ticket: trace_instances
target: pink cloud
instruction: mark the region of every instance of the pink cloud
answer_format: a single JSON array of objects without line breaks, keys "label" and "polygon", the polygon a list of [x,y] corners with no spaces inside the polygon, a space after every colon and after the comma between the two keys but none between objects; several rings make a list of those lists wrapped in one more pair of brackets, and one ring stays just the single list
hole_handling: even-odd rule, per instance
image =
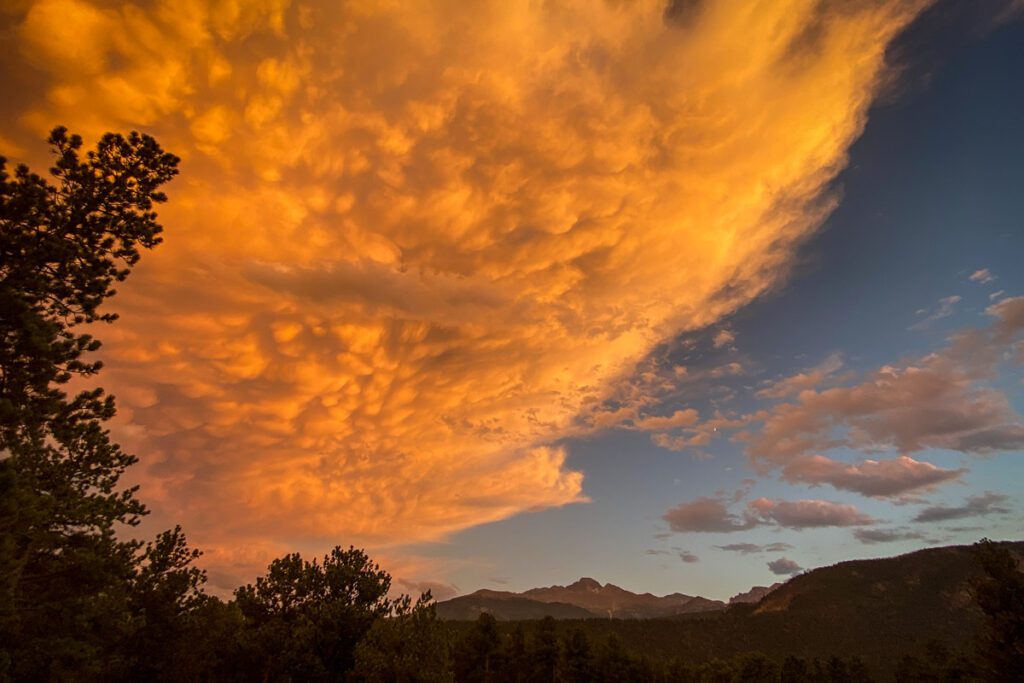
[{"label": "pink cloud", "polygon": [[823,500],[778,501],[765,498],[760,498],[748,503],[748,511],[753,517],[766,523],[773,523],[781,527],[793,529],[800,529],[824,527],[839,527],[868,525],[875,522],[872,518],[862,513],[853,505],[840,504]]},{"label": "pink cloud", "polygon": [[674,532],[731,532],[747,530],[757,525],[757,520],[745,517],[740,517],[731,513],[725,500],[721,498],[701,497],[691,502],[678,505],[664,513],[663,518]]},{"label": "pink cloud", "polygon": [[783,468],[782,475],[787,481],[815,485],[828,484],[837,489],[852,491],[871,497],[900,497],[908,494],[929,491],[941,485],[958,479],[965,473],[965,469],[946,469],[902,455],[890,460],[865,460],[858,464],[847,464],[818,455],[796,458]]},{"label": "pink cloud", "polygon": [[763,398],[783,398],[800,393],[802,391],[818,387],[828,378],[843,367],[842,357],[838,354],[832,354],[816,367],[778,380],[757,392],[757,396]]},{"label": "pink cloud", "polygon": [[[794,399],[747,418],[760,426],[736,437],[748,441],[747,454],[759,472],[781,469],[783,478],[793,482],[828,485],[874,497],[901,497],[926,491],[959,478],[965,469],[945,469],[907,455],[925,449],[947,449],[975,455],[1024,449],[1024,423],[1003,392],[986,385],[1004,358],[1014,353],[1017,338],[1024,327],[1024,296],[994,303],[987,311],[997,320],[988,328],[962,331],[951,336],[945,349],[895,366],[884,366],[868,374],[855,384],[821,389],[809,385],[795,393]],[[901,454],[890,460],[871,459],[848,465],[820,454],[838,446],[869,452],[893,449]],[[762,393],[763,397],[784,396],[793,393],[785,382]],[[815,375],[798,375],[797,384],[811,385]]]},{"label": "pink cloud", "polygon": [[644,431],[664,431],[684,427],[690,427],[696,424],[699,420],[699,414],[695,409],[676,410],[672,415],[664,417],[652,416],[639,420],[634,423],[637,429]]},{"label": "pink cloud", "polygon": [[[759,526],[772,526],[797,530],[812,528],[858,526],[874,524],[874,519],[860,512],[855,506],[820,500],[804,500],[790,501],[759,498],[749,502],[741,514],[732,512],[731,507],[737,498],[720,495],[714,497],[701,497],[693,501],[678,505],[664,513],[663,518],[674,532],[713,532],[726,533],[744,531]],[[734,549],[741,550],[746,549],[746,545],[736,545]]]},{"label": "pink cloud", "polygon": [[997,278],[986,267],[973,272],[968,278],[972,282],[983,284],[991,283]]}]

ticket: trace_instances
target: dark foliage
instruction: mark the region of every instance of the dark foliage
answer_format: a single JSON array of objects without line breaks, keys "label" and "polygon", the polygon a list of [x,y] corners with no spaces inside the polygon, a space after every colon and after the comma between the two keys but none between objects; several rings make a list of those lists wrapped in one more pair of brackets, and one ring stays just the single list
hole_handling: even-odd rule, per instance
[{"label": "dark foliage", "polygon": [[975,544],[975,555],[985,574],[971,582],[975,601],[987,617],[987,621],[979,651],[983,671],[987,680],[996,681],[1024,681],[1024,575],[1019,568],[1017,559],[1005,548],[987,539]]},{"label": "dark foliage", "polygon": [[314,681],[332,679],[337,673],[351,670],[354,666],[356,645],[377,620],[389,614],[394,606],[387,596],[390,586],[390,576],[371,561],[362,551],[352,548],[346,550],[336,547],[321,561],[307,562],[295,553],[272,562],[266,576],[235,591],[235,601],[243,616],[245,627],[242,633],[245,668],[253,678]]},{"label": "dark foliage", "polygon": [[133,490],[118,487],[120,476],[136,460],[111,441],[104,423],[115,414],[114,400],[97,387],[69,395],[63,388],[74,378],[88,379],[103,367],[89,355],[101,345],[83,326],[114,320],[116,316],[101,311],[101,304],[115,293],[113,285],[127,277],[142,251],[158,245],[161,228],[152,207],[166,198],[158,189],[176,174],[177,158],[167,153],[149,136],[107,134],[82,158],[82,140],[57,127],[48,139],[57,160],[50,171],[54,184],[18,165],[11,176],[0,158],[0,501],[0,647],[5,676],[17,679],[107,679],[133,676],[140,663],[133,647],[151,637],[167,638],[174,629],[169,623],[196,600],[203,574],[188,566],[195,555],[186,548],[180,529],[165,533],[148,546],[118,537],[117,530],[135,525],[146,511]]}]

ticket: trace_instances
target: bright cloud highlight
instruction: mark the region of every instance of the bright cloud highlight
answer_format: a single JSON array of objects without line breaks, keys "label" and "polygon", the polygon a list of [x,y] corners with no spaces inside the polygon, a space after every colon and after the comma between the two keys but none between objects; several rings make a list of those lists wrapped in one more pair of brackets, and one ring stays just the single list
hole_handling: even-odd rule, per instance
[{"label": "bright cloud highlight", "polygon": [[[885,73],[885,47],[925,3],[891,0],[686,3],[667,13],[662,2],[297,3],[196,0],[113,5],[85,0],[41,0],[18,6],[8,47],[36,69],[36,87],[18,94],[12,144],[35,155],[32,141],[58,122],[90,135],[117,128],[143,127],[185,160],[165,214],[166,243],[146,259],[116,300],[123,320],[104,333],[105,385],[120,399],[118,438],[142,457],[143,495],[164,519],[181,520],[211,561],[243,574],[283,547],[350,542],[379,547],[442,538],[454,531],[528,510],[585,500],[581,473],[568,469],[557,440],[581,431],[579,415],[606,400],[660,341],[716,322],[784,279],[796,247],[816,229],[835,203],[825,189],[841,168]],[[692,418],[684,410],[650,426],[684,427]],[[895,439],[882,422],[868,422],[865,437]],[[975,395],[979,412],[1004,410],[989,395]],[[766,424],[764,452],[787,449]],[[756,511],[783,525],[790,508]]]}]

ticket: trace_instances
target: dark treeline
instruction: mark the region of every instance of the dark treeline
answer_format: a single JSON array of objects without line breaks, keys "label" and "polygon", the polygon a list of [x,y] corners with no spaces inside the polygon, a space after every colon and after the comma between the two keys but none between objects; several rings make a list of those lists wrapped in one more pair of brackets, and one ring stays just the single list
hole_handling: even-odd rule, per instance
[{"label": "dark treeline", "polygon": [[[292,553],[271,563],[266,574],[225,601],[204,593],[206,577],[179,526],[142,541],[131,536],[148,509],[119,478],[137,460],[113,442],[105,425],[115,413],[115,401],[98,388],[67,392],[71,380],[88,381],[103,367],[92,355],[101,344],[86,328],[117,319],[100,309],[146,250],[159,245],[161,229],[153,206],[166,200],[159,188],[176,175],[178,160],[146,135],[108,135],[83,156],[81,139],[57,128],[49,137],[56,159],[48,180],[19,165],[11,174],[0,157],[0,681],[520,681],[864,681],[874,673],[854,655],[830,656],[823,641],[820,657],[768,656],[751,652],[730,652],[726,658],[686,655],[686,643],[677,642],[678,657],[650,657],[641,640],[629,644],[594,623],[560,624],[551,619],[507,628],[485,614],[475,624],[440,623],[429,596],[391,598],[391,577],[360,550],[337,548],[313,561]],[[986,573],[974,586],[974,598],[989,622],[975,653],[952,653],[939,643],[897,664],[899,680],[1024,680],[1024,581],[1011,554],[987,540],[975,552]],[[672,633],[671,622],[644,622],[650,633]]]},{"label": "dark treeline", "polygon": [[[486,613],[452,639],[452,667],[455,681],[492,681],[496,683],[541,682],[626,682],[670,683],[838,681],[847,682],[881,680],[914,681],[979,680],[981,671],[969,655],[953,653],[941,643],[935,642],[919,655],[905,655],[897,665],[879,673],[873,672],[858,656],[846,657],[830,656],[802,658],[791,655],[775,658],[755,651],[724,658],[717,657],[698,663],[679,657],[658,659],[647,657],[643,647],[627,648],[613,630],[597,642],[587,635],[586,624],[578,622],[557,622],[550,618],[537,622],[498,624]],[[655,628],[667,622],[655,620],[650,622]]]}]

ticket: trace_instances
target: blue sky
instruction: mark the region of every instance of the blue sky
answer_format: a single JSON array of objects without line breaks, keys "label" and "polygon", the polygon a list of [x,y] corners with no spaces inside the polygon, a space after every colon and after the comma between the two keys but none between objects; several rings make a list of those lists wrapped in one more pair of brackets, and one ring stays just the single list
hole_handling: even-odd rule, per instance
[{"label": "blue sky", "polygon": [[[705,333],[692,335],[704,344],[696,368],[740,358],[750,370],[724,384],[736,391],[728,405],[745,409],[756,401],[751,395],[765,380],[795,374],[840,353],[846,371],[863,372],[939,349],[951,331],[987,325],[985,311],[999,290],[1009,297],[1024,292],[1024,192],[1024,128],[1024,25],[1020,21],[974,32],[939,16],[911,27],[894,49],[945,42],[948,46],[914,58],[887,99],[872,108],[864,135],[851,147],[849,167],[834,181],[843,198],[820,232],[802,248],[800,262],[790,280]],[[962,480],[924,495],[920,504],[898,504],[822,487],[795,486],[751,472],[741,444],[717,441],[706,460],[656,447],[643,432],[615,431],[568,442],[571,466],[585,472],[584,490],[592,502],[526,514],[462,532],[445,545],[420,549],[452,562],[451,580],[462,593],[480,588],[519,590],[538,585],[565,584],[583,575],[638,591],[684,592],[724,599],[750,586],[782,580],[768,570],[767,561],[786,556],[808,569],[854,558],[888,556],[940,543],[971,543],[982,537],[1019,538],[1022,526],[1024,463],[1019,450],[982,457],[930,448],[914,456],[948,468],[969,468]],[[820,498],[853,505],[892,526],[929,534],[935,541],[913,539],[865,544],[853,537],[851,528],[788,530],[771,529],[724,533],[672,533],[661,516],[671,507],[719,489],[731,492],[743,487],[743,479],[756,479],[751,495],[787,499]],[[1011,512],[966,518],[942,524],[915,524],[911,518],[925,505],[955,505],[988,490],[1005,496]],[[1024,406],[1020,366],[1004,368],[995,382],[1019,412]],[[740,554],[717,545],[790,543],[784,551]],[[725,327],[735,335],[734,352],[708,349],[715,330]],[[707,409],[708,398],[697,395],[662,406],[662,414],[689,407]],[[921,325],[950,296],[961,297],[947,316]],[[996,279],[985,283],[970,281],[969,275],[986,268]],[[699,562],[681,562],[680,550],[698,555]],[[721,384],[701,386],[711,396]],[[983,28],[985,17],[971,17]]]}]

